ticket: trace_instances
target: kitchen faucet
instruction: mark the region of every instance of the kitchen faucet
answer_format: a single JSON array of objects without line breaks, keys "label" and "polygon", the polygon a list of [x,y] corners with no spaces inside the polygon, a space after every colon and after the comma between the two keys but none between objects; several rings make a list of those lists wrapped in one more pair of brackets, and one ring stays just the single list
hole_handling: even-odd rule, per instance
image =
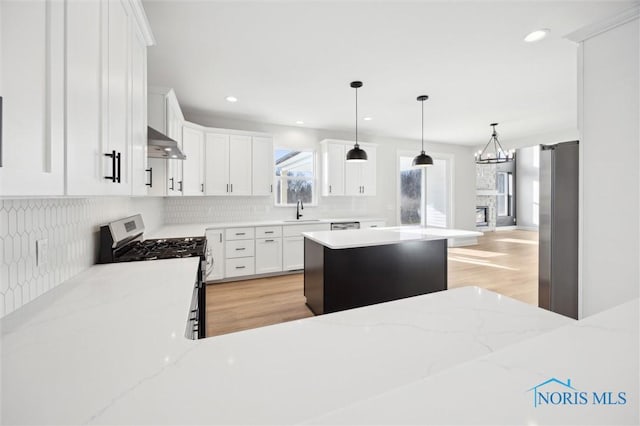
[{"label": "kitchen faucet", "polygon": [[297,201],[296,210],[296,219],[298,220],[303,216],[300,212],[300,210],[303,210],[304,208],[303,204],[301,200],[299,200]]}]

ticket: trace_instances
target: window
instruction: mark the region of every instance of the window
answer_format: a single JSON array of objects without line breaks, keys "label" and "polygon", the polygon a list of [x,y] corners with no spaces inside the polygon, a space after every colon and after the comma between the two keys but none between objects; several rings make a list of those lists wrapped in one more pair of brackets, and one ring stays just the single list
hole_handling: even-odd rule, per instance
[{"label": "window", "polygon": [[275,204],[284,206],[289,205],[294,205],[299,201],[308,204],[313,204],[315,200],[315,155],[314,151],[302,151],[290,149],[276,148],[274,152],[276,189],[275,192]]},{"label": "window", "polygon": [[430,227],[449,227],[450,181],[450,158],[434,158],[434,164],[426,168],[416,168],[411,165],[415,154],[411,153],[411,155],[399,154],[399,224],[404,225],[424,225],[426,219],[426,225]]},{"label": "window", "polygon": [[513,174],[510,172],[505,172],[499,171],[496,176],[497,180],[497,216],[513,216]]}]

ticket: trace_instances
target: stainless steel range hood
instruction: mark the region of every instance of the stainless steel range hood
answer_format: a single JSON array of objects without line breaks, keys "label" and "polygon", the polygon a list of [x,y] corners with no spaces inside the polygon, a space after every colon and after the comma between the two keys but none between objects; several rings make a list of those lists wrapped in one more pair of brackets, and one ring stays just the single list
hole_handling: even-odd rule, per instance
[{"label": "stainless steel range hood", "polygon": [[148,157],[168,159],[176,159],[183,160],[187,158],[180,149],[177,142],[169,137],[150,127],[148,127]]}]

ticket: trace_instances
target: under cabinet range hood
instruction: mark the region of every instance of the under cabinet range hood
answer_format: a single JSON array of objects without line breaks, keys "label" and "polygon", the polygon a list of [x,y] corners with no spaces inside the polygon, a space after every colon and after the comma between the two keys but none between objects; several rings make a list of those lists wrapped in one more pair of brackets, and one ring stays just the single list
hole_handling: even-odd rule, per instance
[{"label": "under cabinet range hood", "polygon": [[187,158],[180,149],[177,142],[156,130],[151,127],[148,127],[148,157],[168,159],[176,159],[183,160]]}]

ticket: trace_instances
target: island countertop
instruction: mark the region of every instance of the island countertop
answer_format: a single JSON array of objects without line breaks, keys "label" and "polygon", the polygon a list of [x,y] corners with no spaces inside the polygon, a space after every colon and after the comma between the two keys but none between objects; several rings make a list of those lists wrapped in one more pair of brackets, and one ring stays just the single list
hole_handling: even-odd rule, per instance
[{"label": "island countertop", "polygon": [[[477,288],[467,287],[195,341],[183,337],[197,264],[197,259],[178,259],[95,266],[2,320],[2,424],[291,424],[309,421],[428,377],[530,338],[573,323],[571,319]],[[362,417],[363,423],[376,420]]]},{"label": "island countertop", "polygon": [[437,240],[453,238],[465,238],[481,236],[481,232],[464,230],[412,227],[387,227],[381,228],[348,230],[343,232],[327,231],[308,232],[301,234],[305,237],[315,242],[331,249],[343,249],[381,245],[396,244],[408,241],[416,241]]}]

